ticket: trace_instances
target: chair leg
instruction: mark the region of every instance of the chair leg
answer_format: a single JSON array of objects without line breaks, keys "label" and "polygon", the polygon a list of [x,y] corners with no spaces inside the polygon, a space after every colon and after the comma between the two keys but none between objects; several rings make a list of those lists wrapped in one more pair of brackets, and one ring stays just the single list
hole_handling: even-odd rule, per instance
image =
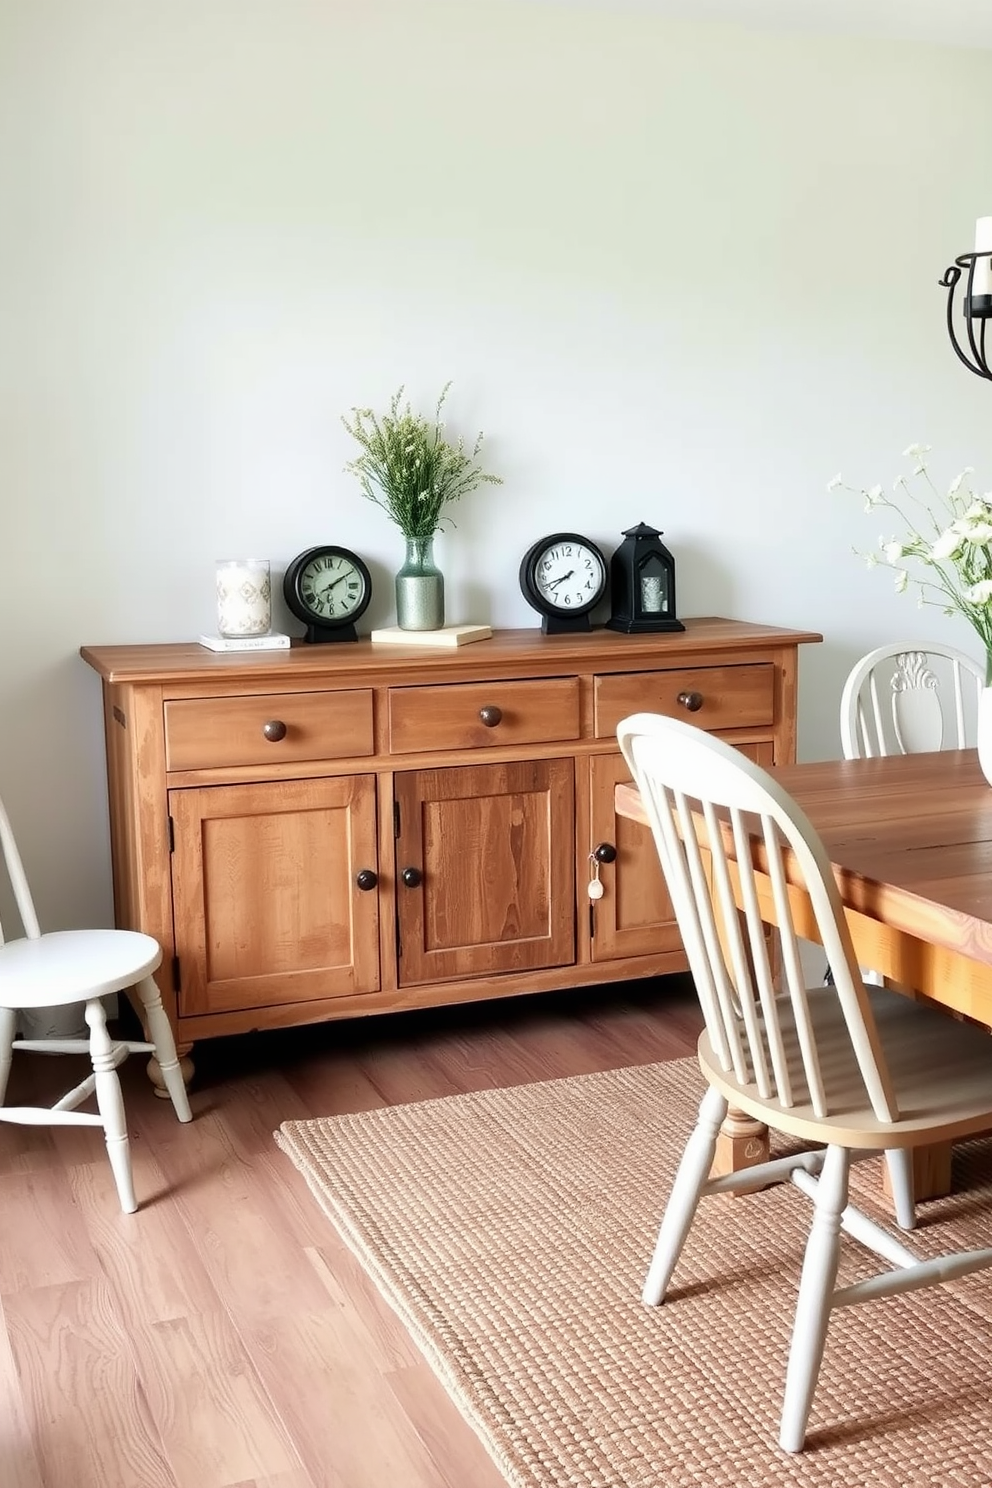
[{"label": "chair leg", "polygon": [[134,1191],[123,1099],[119,1079],[113,1061],[114,1044],[107,1030],[105,1010],[99,997],[86,1002],[85,1018],[90,1030],[89,1046],[95,1079],[95,1094],[104,1129],[105,1139],[122,1209],[126,1213],[133,1213],[137,1208]]},{"label": "chair leg", "polygon": [[12,1062],[13,1044],[16,1028],[16,1013],[14,1009],[0,1008],[0,1106],[4,1101]]},{"label": "chair leg", "polygon": [[812,1223],[803,1262],[787,1371],[779,1445],[788,1452],[802,1451],[807,1423],[824,1349],[839,1261],[841,1224],[841,1214],[847,1205],[850,1158],[846,1148],[830,1145],[817,1184]]},{"label": "chair leg", "polygon": [[142,1002],[148,1032],[155,1049],[155,1057],[178,1118],[182,1123],[191,1122],[192,1116],[185,1085],[180,1068],[171,1025],[162,1005],[160,993],[153,977],[146,977],[138,984],[137,989]]},{"label": "chair leg", "polygon": [[915,1228],[916,1220],[913,1154],[910,1149],[900,1148],[886,1149],[885,1156],[896,1221],[902,1229],[911,1230]]},{"label": "chair leg", "polygon": [[666,1208],[642,1294],[643,1303],[656,1306],[662,1302],[697,1209],[702,1190],[710,1175],[720,1128],[728,1109],[728,1101],[712,1086],[702,1100],[696,1125],[685,1147]]}]

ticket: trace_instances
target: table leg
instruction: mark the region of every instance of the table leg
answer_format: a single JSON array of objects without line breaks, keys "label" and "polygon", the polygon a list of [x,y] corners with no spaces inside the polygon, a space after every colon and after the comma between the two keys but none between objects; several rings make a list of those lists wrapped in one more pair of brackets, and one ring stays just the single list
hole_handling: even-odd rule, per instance
[{"label": "table leg", "polygon": [[[769,1131],[766,1125],[731,1107],[722,1125],[718,1138],[711,1176],[716,1177],[740,1171],[769,1160]],[[773,975],[778,971],[778,934],[772,927],[766,927],[766,946]],[[738,910],[745,952],[752,977],[755,973],[747,934],[746,921],[742,911]],[[726,966],[733,964],[722,919],[718,921],[717,930]]]},{"label": "table leg", "polygon": [[711,1175],[716,1177],[743,1170],[769,1160],[769,1133],[766,1125],[731,1107],[724,1121],[719,1134]]},{"label": "table leg", "polygon": [[[952,1143],[945,1143],[913,1149],[913,1175],[914,1197],[918,1201],[945,1196],[951,1192]],[[887,1164],[883,1170],[883,1191],[890,1200],[892,1195]]]}]

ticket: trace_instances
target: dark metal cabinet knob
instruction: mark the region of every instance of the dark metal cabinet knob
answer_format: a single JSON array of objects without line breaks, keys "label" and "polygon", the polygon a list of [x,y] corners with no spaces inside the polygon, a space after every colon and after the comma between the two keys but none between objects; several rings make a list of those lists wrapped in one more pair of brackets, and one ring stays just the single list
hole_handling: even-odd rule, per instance
[{"label": "dark metal cabinet knob", "polygon": [[697,712],[701,709],[704,700],[702,694],[696,691],[687,691],[679,694],[677,698],[678,703],[688,711],[693,713]]},{"label": "dark metal cabinet knob", "polygon": [[265,739],[271,742],[278,742],[285,738],[287,733],[287,726],[282,720],[276,719],[265,722],[262,731]]},{"label": "dark metal cabinet knob", "polygon": [[492,705],[485,705],[479,711],[479,718],[483,725],[488,728],[493,728],[498,726],[502,720],[503,715],[501,710],[498,706]]},{"label": "dark metal cabinet knob", "polygon": [[402,881],[408,888],[416,888],[420,886],[423,876],[421,871],[418,868],[410,866],[403,870],[401,874]]},{"label": "dark metal cabinet knob", "polygon": [[359,890],[365,891],[369,891],[377,887],[378,879],[376,872],[370,869],[363,869],[356,876],[356,884]]},{"label": "dark metal cabinet knob", "polygon": [[615,861],[617,857],[617,849],[612,843],[606,842],[602,842],[595,847],[593,854],[596,860],[602,864],[609,864]]}]

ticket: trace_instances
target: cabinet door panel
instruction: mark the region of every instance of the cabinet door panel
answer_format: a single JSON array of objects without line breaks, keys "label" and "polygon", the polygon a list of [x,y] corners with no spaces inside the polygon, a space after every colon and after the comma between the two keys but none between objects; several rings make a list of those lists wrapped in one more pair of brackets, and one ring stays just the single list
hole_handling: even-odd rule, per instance
[{"label": "cabinet door panel", "polygon": [[600,877],[605,894],[593,908],[591,955],[593,962],[604,962],[620,956],[643,955],[680,950],[682,944],[650,831],[636,822],[615,816],[614,789],[617,783],[629,781],[630,775],[622,756],[618,753],[591,757],[590,770],[592,840],[590,851],[601,842],[610,842],[618,849],[615,862],[601,867]]},{"label": "cabinet door panel", "polygon": [[[593,905],[591,959],[598,964],[622,956],[636,956],[680,950],[682,944],[652,835],[647,827],[616,815],[614,807],[614,787],[631,779],[620,753],[590,757],[590,799],[592,834],[591,850],[601,842],[610,842],[618,849],[615,862],[601,867],[600,878],[604,886],[604,896]],[[772,764],[773,744],[770,739],[739,744],[740,751],[764,767]]]},{"label": "cabinet door panel", "polygon": [[375,783],[372,775],[321,780],[207,787],[169,793],[174,829],[173,879],[180,978],[179,1006],[182,1015],[277,1005],[281,1003],[374,991],[379,988],[378,893],[358,890],[355,877],[364,868],[376,868]]},{"label": "cabinet door panel", "polygon": [[[574,768],[571,759],[400,772],[394,781],[400,828],[396,843],[397,919],[400,943],[399,985],[572,964],[574,960]],[[411,868],[421,880],[408,887],[402,874]]]}]

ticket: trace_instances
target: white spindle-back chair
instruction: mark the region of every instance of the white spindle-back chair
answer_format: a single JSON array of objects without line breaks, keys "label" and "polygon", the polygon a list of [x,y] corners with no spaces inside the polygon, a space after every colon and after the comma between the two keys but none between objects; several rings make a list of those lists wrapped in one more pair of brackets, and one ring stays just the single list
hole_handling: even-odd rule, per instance
[{"label": "white spindle-back chair", "polygon": [[[173,1033],[152,973],[161,962],[161,948],[152,937],[126,930],[88,929],[42,933],[7,811],[0,801],[0,846],[24,936],[6,940],[0,925],[0,1122],[39,1125],[86,1125],[102,1127],[122,1209],[129,1213],[136,1209],[124,1108],[117,1068],[131,1052],[147,1052],[155,1055],[179,1121],[191,1121],[191,1111],[177,1057]],[[89,1054],[94,1071],[52,1107],[4,1105],[14,1050]],[[19,1039],[15,1037],[19,1012],[69,1007],[83,1003],[89,1038]],[[113,1040],[107,1028],[103,997],[133,987],[138,991],[151,1042]],[[96,1099],[96,1113],[76,1109],[93,1095]]]},{"label": "white spindle-back chair", "polygon": [[[680,720],[641,713],[621,721],[617,738],[647,811],[706,1023],[697,1052],[708,1087],[671,1191],[642,1295],[649,1305],[662,1302],[701,1198],[714,1193],[754,1191],[788,1179],[813,1199],[814,1211],[798,1295],[779,1441],[788,1452],[802,1450],[831,1309],[925,1286],[992,1265],[992,1249],[919,1262],[899,1240],[848,1203],[849,1162],[885,1149],[913,1149],[992,1127],[992,1065],[987,1034],[926,1006],[862,981],[829,858],[805,814],[770,775],[724,742]],[[802,1142],[823,1145],[720,1178],[709,1178],[719,1129],[730,1106]],[[791,898],[798,890],[808,898],[834,973],[834,985],[805,986]],[[841,1229],[872,1249],[892,1269],[838,1290],[836,1284]],[[763,916],[777,923],[781,947],[780,985],[776,983]]]},{"label": "white spindle-back chair", "polygon": [[[984,684],[984,672],[969,656],[950,646],[931,643],[916,646],[903,642],[872,649],[855,664],[845,681],[840,708],[840,730],[844,758],[867,758],[973,747],[976,739],[978,698]],[[915,1185],[911,1155],[903,1150],[892,1150],[886,1157],[896,1214],[902,1227],[911,1228],[915,1225]],[[882,977],[874,971],[863,971],[867,980],[881,984]]]}]

